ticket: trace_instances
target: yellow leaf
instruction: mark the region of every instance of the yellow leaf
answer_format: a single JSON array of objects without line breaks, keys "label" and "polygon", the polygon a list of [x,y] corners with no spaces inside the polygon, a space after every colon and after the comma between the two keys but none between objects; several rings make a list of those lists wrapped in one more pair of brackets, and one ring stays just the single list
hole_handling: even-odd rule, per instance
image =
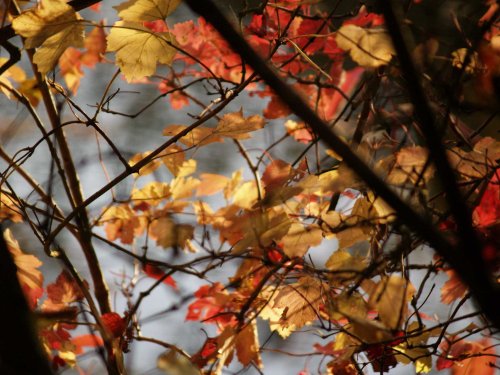
[{"label": "yellow leaf", "polygon": [[196,194],[198,196],[206,196],[215,194],[223,189],[227,186],[230,181],[226,176],[215,174],[204,173],[200,175],[201,182],[197,189]]},{"label": "yellow leaf", "polygon": [[305,226],[298,222],[293,222],[288,232],[282,239],[283,245],[283,249],[286,255],[290,257],[301,257],[305,255],[309,248],[320,244],[323,238],[322,231],[318,226],[313,224],[308,226]]},{"label": "yellow leaf", "polygon": [[367,29],[351,24],[342,26],[337,32],[336,42],[339,47],[349,52],[352,59],[361,66],[367,68],[375,68],[383,65],[387,65],[395,54],[390,37],[386,31],[381,29]]},{"label": "yellow leaf", "polygon": [[[263,246],[265,247],[271,245],[273,241],[277,242],[287,233],[291,225],[291,221],[286,213],[271,209],[265,212],[258,211],[252,212],[246,215],[237,217],[233,224],[229,227],[227,232],[231,231],[232,237],[227,239],[231,244],[235,239],[237,242],[232,249],[234,253],[239,253],[251,247]],[[227,219],[224,224],[229,224]]]},{"label": "yellow leaf", "polygon": [[[147,175],[158,169],[160,165],[161,165],[159,161],[155,159],[141,168],[137,174],[135,174],[136,177],[143,176]],[[132,167],[146,157],[151,153],[151,151],[147,151],[145,152],[136,154],[129,160],[128,164]]]},{"label": "yellow leaf", "polygon": [[25,45],[26,48],[39,48],[34,55],[34,61],[37,65],[40,72],[44,74],[51,70],[57,62],[59,58],[68,46],[83,47],[84,43],[84,29],[81,19],[71,6],[70,6],[63,0],[43,0],[38,7],[29,10],[24,12],[13,20],[12,25],[16,33],[26,38]]},{"label": "yellow leaf", "polygon": [[322,283],[318,280],[312,277],[303,277],[293,284],[280,287],[279,291],[273,301],[273,308],[284,309],[280,321],[281,325],[286,326],[292,326],[296,329],[300,329],[305,325],[311,323],[319,317],[319,305],[323,302],[322,293]]},{"label": "yellow leaf", "polygon": [[348,251],[340,249],[334,252],[329,258],[326,263],[326,267],[330,270],[338,272],[331,275],[331,281],[336,284],[341,283],[345,281],[351,281],[356,278],[356,276],[360,274],[362,270],[366,268],[366,260],[359,256],[352,256]]},{"label": "yellow leaf", "polygon": [[149,231],[150,236],[155,239],[158,245],[164,248],[177,247],[185,248],[189,240],[193,238],[194,229],[192,226],[185,224],[178,224],[174,222],[174,220],[167,216],[164,216],[152,222]]},{"label": "yellow leaf", "polygon": [[137,22],[161,20],[164,19],[174,11],[181,2],[183,0],[130,0],[114,7],[118,12],[119,17],[126,21],[133,21]]},{"label": "yellow leaf", "polygon": [[238,206],[245,209],[251,209],[253,205],[254,205],[258,198],[258,194],[257,187],[255,181],[249,181],[244,183],[238,188],[234,194],[233,203]]},{"label": "yellow leaf", "polygon": [[143,231],[145,227],[143,222],[137,217],[132,209],[128,205],[122,204],[121,205],[113,206],[107,209],[103,214],[99,221],[99,225],[105,224],[105,230],[108,240],[113,241],[119,238],[123,244],[131,244],[133,241],[135,236],[139,236]]},{"label": "yellow leaf", "polygon": [[170,195],[170,188],[168,184],[159,182],[151,182],[147,184],[147,185],[140,189],[133,189],[132,191],[131,198],[134,202],[134,206],[139,206],[142,204],[157,206],[162,200],[168,198]]},{"label": "yellow leaf", "polygon": [[177,200],[177,199],[186,198],[191,196],[194,189],[200,184],[200,180],[192,177],[177,177],[172,181],[170,185],[170,189],[172,194],[172,199]]},{"label": "yellow leaf", "polygon": [[405,343],[394,347],[395,352],[401,354],[396,354],[396,359],[403,364],[407,364],[414,361],[415,369],[416,373],[427,373],[431,371],[432,367],[432,358],[431,354],[428,349],[420,347],[407,348]]},{"label": "yellow leaf", "polygon": [[175,144],[172,144],[164,150],[161,155],[161,160],[174,176],[177,176],[180,168],[184,164],[185,157],[183,149]]},{"label": "yellow leaf", "polygon": [[242,175],[241,170],[234,171],[229,182],[225,188],[224,189],[224,196],[226,200],[230,199],[233,195],[237,187],[241,183],[242,179]]},{"label": "yellow leaf", "polygon": [[251,138],[249,132],[261,129],[265,126],[265,120],[261,116],[255,115],[245,118],[243,116],[242,109],[241,111],[226,114],[221,118],[215,130],[215,133],[227,137],[240,140]]},{"label": "yellow leaf", "polygon": [[415,292],[415,288],[408,280],[396,275],[392,275],[389,277],[383,278],[378,284],[376,290],[370,295],[369,304],[377,309],[381,321],[390,329],[398,329],[406,317],[408,300],[409,301]]},{"label": "yellow leaf", "polygon": [[196,171],[197,166],[197,162],[193,159],[190,159],[183,162],[178,169],[176,176],[177,177],[185,177],[192,174]]},{"label": "yellow leaf", "polygon": [[[198,127],[193,129],[186,135],[182,137],[179,141],[189,147],[200,146],[215,142],[221,142],[221,138],[217,136],[214,136],[214,129],[202,127]],[[163,130],[163,135],[168,136],[174,136],[187,128],[187,126],[183,125],[170,125]]]},{"label": "yellow leaf", "polygon": [[177,51],[173,46],[175,43],[175,39],[173,35],[167,32],[156,33],[143,26],[140,22],[119,21],[115,23],[107,37],[108,46],[106,51],[116,51],[116,64],[119,66],[128,82],[145,77],[155,74],[157,63],[170,65]]},{"label": "yellow leaf", "polygon": [[20,249],[18,241],[12,236],[10,229],[6,229],[3,234],[7,245],[7,247],[12,256],[17,269],[17,274],[20,284],[29,288],[30,289],[39,288],[43,288],[43,276],[41,272],[38,268],[42,266],[42,262],[37,257],[33,255],[26,254]]}]

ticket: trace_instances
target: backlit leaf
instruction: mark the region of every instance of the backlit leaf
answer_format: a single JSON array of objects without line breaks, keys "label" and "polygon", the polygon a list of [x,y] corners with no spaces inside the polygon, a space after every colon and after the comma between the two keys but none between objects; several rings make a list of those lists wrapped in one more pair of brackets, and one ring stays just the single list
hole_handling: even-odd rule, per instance
[{"label": "backlit leaf", "polygon": [[63,0],[43,0],[39,6],[24,12],[13,20],[12,25],[16,33],[26,38],[25,45],[26,48],[39,48],[34,55],[34,61],[37,65],[40,72],[44,74],[51,70],[68,46],[83,47],[84,43],[84,28],[80,18],[71,6],[70,6]]},{"label": "backlit leaf", "polygon": [[226,114],[220,120],[215,130],[218,135],[240,140],[251,138],[250,132],[264,128],[265,120],[261,116],[255,115],[244,118],[241,109],[240,111]]},{"label": "backlit leaf", "polygon": [[352,24],[341,26],[337,32],[336,41],[338,46],[344,50],[349,51],[351,58],[362,67],[371,68],[375,68],[383,65],[387,65],[395,54],[389,34],[385,30],[379,29],[366,29]]},{"label": "backlit leaf", "polygon": [[157,64],[165,64],[169,65],[172,61],[177,51],[173,46],[176,43],[174,37],[168,32],[155,33],[138,22],[118,21],[113,26],[107,38],[108,45],[107,50],[116,52],[116,63],[119,67],[129,82],[138,79],[149,76],[155,73]]}]

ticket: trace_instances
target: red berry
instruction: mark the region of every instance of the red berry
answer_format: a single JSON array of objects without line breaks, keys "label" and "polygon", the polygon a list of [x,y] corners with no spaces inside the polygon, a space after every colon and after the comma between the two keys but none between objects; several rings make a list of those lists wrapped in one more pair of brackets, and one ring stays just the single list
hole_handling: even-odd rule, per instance
[{"label": "red berry", "polygon": [[105,328],[106,328],[112,337],[116,338],[121,336],[124,332],[126,328],[125,321],[118,313],[112,312],[110,313],[106,313],[101,316],[101,319]]}]

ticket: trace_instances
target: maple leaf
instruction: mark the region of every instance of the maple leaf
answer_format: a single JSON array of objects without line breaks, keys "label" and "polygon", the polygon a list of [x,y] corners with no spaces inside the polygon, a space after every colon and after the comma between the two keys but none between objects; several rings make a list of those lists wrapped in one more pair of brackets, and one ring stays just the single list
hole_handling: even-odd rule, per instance
[{"label": "maple leaf", "polygon": [[216,128],[214,133],[223,136],[239,140],[247,139],[251,137],[250,132],[264,128],[265,121],[260,115],[254,115],[244,118],[242,110],[239,111],[226,114],[221,118]]},{"label": "maple leaf", "polygon": [[68,46],[83,47],[84,43],[84,28],[80,18],[73,8],[63,0],[42,0],[39,6],[24,12],[13,20],[12,25],[16,33],[26,38],[25,45],[26,48],[39,48],[34,55],[34,61],[37,65],[39,71],[44,74],[51,70]]},{"label": "maple leaf", "polygon": [[47,288],[47,293],[48,299],[42,304],[42,309],[51,311],[64,309],[70,304],[74,302],[81,301],[84,297],[84,296],[79,286],[67,270],[63,270],[58,276],[55,282],[48,285]]},{"label": "maple leaf", "polygon": [[123,244],[131,244],[136,236],[140,235],[144,231],[145,223],[141,222],[140,218],[136,216],[134,212],[128,205],[123,204],[121,205],[113,206],[105,210],[99,222],[100,225],[104,224],[107,237],[111,242],[119,238]]},{"label": "maple leaf", "polygon": [[[188,134],[179,139],[179,141],[189,147],[206,145],[215,142],[220,142],[223,140],[214,134],[214,129],[203,127],[201,126],[191,130]],[[187,128],[187,126],[183,125],[171,125],[166,127],[163,131],[163,135],[168,136],[174,136]]]},{"label": "maple leaf", "polygon": [[273,300],[272,308],[283,309],[280,320],[280,325],[288,327],[293,330],[297,330],[319,318],[319,307],[323,302],[322,294],[324,286],[320,281],[312,277],[303,277],[296,283],[284,286],[278,288],[278,292]]},{"label": "maple leaf", "polygon": [[406,317],[407,307],[408,302],[416,291],[413,285],[407,280],[396,275],[390,275],[392,276],[383,278],[377,285],[376,289],[370,294],[369,305],[375,307],[378,311],[380,320],[390,329],[398,329]]},{"label": "maple leaf", "polygon": [[202,321],[206,322],[222,324],[223,327],[234,320],[234,316],[230,314],[224,315],[219,314],[225,309],[225,305],[229,302],[231,297],[229,295],[222,284],[217,282],[212,285],[205,285],[200,287],[194,294],[197,299],[188,306],[188,311],[186,315],[186,320]]},{"label": "maple leaf", "polygon": [[116,51],[116,63],[120,68],[128,82],[145,77],[149,76],[155,73],[157,64],[165,64],[170,65],[177,51],[173,46],[176,44],[175,39],[172,34],[167,32],[155,33],[143,25],[139,22],[119,21],[113,25],[107,39],[107,51]]},{"label": "maple leaf", "polygon": [[189,197],[192,195],[194,190],[199,186],[200,180],[193,177],[177,177],[171,181],[170,186],[170,190],[172,195],[172,199],[176,200]]},{"label": "maple leaf", "polygon": [[462,282],[455,271],[449,269],[446,273],[449,279],[446,281],[441,289],[441,302],[445,304],[450,304],[454,301],[458,299],[463,297],[467,291],[467,288]]},{"label": "maple leaf", "polygon": [[200,176],[201,181],[196,190],[196,196],[207,196],[215,194],[222,190],[227,186],[230,181],[228,177],[222,175],[206,173],[202,173]]},{"label": "maple leaf", "polygon": [[177,176],[180,168],[183,164],[185,160],[185,155],[183,149],[176,144],[172,144],[164,150],[161,155],[161,160],[164,164],[174,176]]},{"label": "maple leaf", "polygon": [[301,257],[305,255],[309,248],[319,245],[323,239],[322,230],[317,225],[313,224],[306,226],[298,222],[293,222],[287,234],[282,239],[284,253],[291,258],[294,257]]},{"label": "maple leaf", "polygon": [[154,239],[158,245],[164,248],[178,247],[187,248],[189,240],[193,238],[194,229],[191,225],[185,224],[176,224],[173,219],[167,216],[164,216],[152,222],[149,228],[149,235]]},{"label": "maple leaf", "polygon": [[383,65],[387,65],[395,54],[389,34],[384,29],[367,29],[351,24],[342,26],[338,31],[335,39],[338,46],[344,50],[349,51],[351,58],[362,67],[369,68],[375,68]]},{"label": "maple leaf", "polygon": [[[136,177],[140,176],[144,176],[149,174],[153,172],[161,166],[161,162],[157,159],[155,159],[141,168],[140,169],[138,173],[136,173]],[[128,164],[132,167],[146,157],[152,152],[150,151],[146,151],[144,152],[135,154],[129,161]]]},{"label": "maple leaf", "polygon": [[114,7],[118,12],[119,17],[126,21],[133,21],[137,22],[148,21],[163,20],[173,12],[183,0],[128,0]]},{"label": "maple leaf", "polygon": [[20,284],[28,298],[28,301],[31,307],[36,306],[37,301],[43,292],[43,276],[41,272],[38,268],[42,266],[42,262],[37,257],[33,255],[26,254],[20,249],[19,244],[15,238],[14,238],[10,229],[6,229],[3,234],[7,245],[7,247],[12,256],[17,269],[17,275]]},{"label": "maple leaf", "polygon": [[155,206],[159,204],[165,199],[170,198],[170,187],[168,184],[154,181],[149,183],[140,189],[133,189],[131,195],[131,200],[134,201],[134,208],[147,209],[150,205]]}]

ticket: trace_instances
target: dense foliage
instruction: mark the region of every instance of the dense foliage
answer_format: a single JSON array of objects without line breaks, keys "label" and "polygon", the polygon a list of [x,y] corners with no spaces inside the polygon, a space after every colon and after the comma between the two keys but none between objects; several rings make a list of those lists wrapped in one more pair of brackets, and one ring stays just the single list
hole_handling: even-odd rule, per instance
[{"label": "dense foliage", "polygon": [[[202,0],[128,0],[114,3],[112,13],[102,10],[100,1],[65,0],[18,1],[5,1],[0,32],[2,106],[27,115],[23,127],[36,135],[28,146],[19,140],[0,146],[2,168],[0,216],[5,240],[0,252],[11,255],[27,307],[13,299],[9,328],[32,360],[19,362],[8,354],[9,345],[0,347],[0,367],[17,374],[30,365],[41,373],[77,368],[80,373],[127,373],[127,353],[154,343],[165,350],[156,363],[140,363],[141,370],[156,366],[167,374],[217,374],[244,369],[265,373],[266,359],[283,361],[283,373],[355,374],[365,372],[387,373],[397,366],[412,366],[417,373],[448,369],[454,374],[494,374],[498,368],[499,282],[500,145],[498,138],[500,81],[500,50],[499,7],[495,1],[421,0],[367,2],[306,0],[216,1]],[[157,324],[180,325],[198,321],[204,328],[189,349],[160,336],[146,336],[141,328],[153,318]],[[122,117],[145,129],[160,118],[163,131],[134,145],[122,145],[115,130]],[[85,161],[94,169],[91,188],[81,189],[83,167],[75,150],[80,141],[92,143]],[[152,294],[164,287],[171,294],[164,310],[151,316]],[[157,95],[139,109],[127,108],[122,99],[133,91],[150,98],[152,89]],[[231,170],[209,165],[204,157],[226,150]],[[308,350],[298,353],[285,347],[293,336],[311,343]],[[111,254],[128,265],[120,274],[102,259]],[[91,81],[101,69],[107,73],[112,65],[115,73],[106,77],[105,87]],[[287,357],[303,357],[303,368],[287,368]],[[31,324],[23,316],[34,318],[35,335],[18,327]],[[81,100],[81,91],[91,91],[93,102]],[[173,321],[171,313],[182,310],[185,320]],[[7,290],[9,272],[3,272],[0,281]],[[20,122],[5,117],[2,125]]]}]

